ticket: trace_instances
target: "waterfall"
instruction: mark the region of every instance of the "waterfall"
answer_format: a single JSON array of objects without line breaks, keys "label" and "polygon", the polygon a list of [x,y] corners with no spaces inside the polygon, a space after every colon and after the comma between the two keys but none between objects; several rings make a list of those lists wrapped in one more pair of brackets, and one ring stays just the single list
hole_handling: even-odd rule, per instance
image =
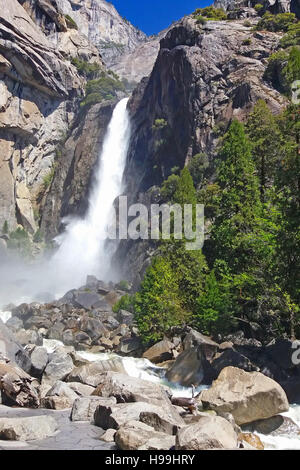
[{"label": "waterfall", "polygon": [[130,134],[130,123],[127,108],[128,98],[122,100],[116,105],[108,128],[95,170],[94,179],[89,198],[88,210],[84,219],[65,219],[67,224],[65,232],[56,238],[59,248],[51,262],[51,268],[56,274],[56,282],[61,292],[84,284],[88,274],[93,274],[100,278],[104,279],[108,276],[111,256],[106,244],[106,228],[110,224],[113,211],[113,202],[122,192],[122,181],[128,149]]}]

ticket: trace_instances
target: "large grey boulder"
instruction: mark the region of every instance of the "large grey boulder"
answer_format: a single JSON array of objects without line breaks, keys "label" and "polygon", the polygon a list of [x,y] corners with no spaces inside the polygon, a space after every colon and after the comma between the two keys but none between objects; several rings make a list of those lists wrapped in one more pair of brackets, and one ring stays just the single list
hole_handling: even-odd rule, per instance
[{"label": "large grey boulder", "polygon": [[0,319],[0,353],[11,361],[15,363],[20,367],[27,372],[29,372],[31,367],[31,363],[30,358],[28,354],[15,338],[13,334],[5,324]]},{"label": "large grey boulder", "polygon": [[96,395],[105,397],[114,396],[119,403],[130,402],[144,402],[163,407],[165,409],[173,408],[166,392],[163,387],[155,383],[127,376],[127,375],[114,372],[107,372],[102,374],[101,380],[93,394]]},{"label": "large grey boulder", "polygon": [[174,344],[167,340],[163,340],[155,344],[144,352],[143,357],[149,360],[154,363],[158,363],[163,362],[169,360],[173,358],[173,356],[172,352],[174,348]]},{"label": "large grey boulder", "polygon": [[194,330],[191,330],[186,336],[183,343],[184,351],[177,357],[175,362],[167,372],[166,377],[170,382],[177,383],[188,387],[192,385],[199,385],[207,378],[209,379],[213,373],[210,362],[218,349],[219,345],[208,337]]},{"label": "large grey boulder", "polygon": [[120,359],[116,358],[117,359],[113,359],[91,363],[74,368],[70,373],[67,380],[71,382],[77,382],[91,386],[95,387],[102,383],[103,379],[103,374],[107,371],[112,371],[125,372],[124,368]]},{"label": "large grey boulder", "polygon": [[31,375],[37,378],[41,377],[47,365],[48,361],[48,355],[47,350],[43,347],[38,347],[35,347],[31,354],[30,358],[31,360]]},{"label": "large grey boulder", "polygon": [[74,401],[71,413],[71,421],[93,421],[95,412],[98,406],[102,405],[103,406],[113,406],[117,403],[115,397],[105,398],[92,396],[86,397],[78,398]]},{"label": "large grey boulder", "polygon": [[143,447],[147,449],[150,446],[149,441],[155,440],[160,442],[159,450],[166,449],[170,449],[175,443],[175,437],[171,436],[167,436],[163,433],[157,432],[151,427],[143,423],[133,420],[128,422],[117,431],[115,435],[115,442],[118,448],[122,450],[137,450]]},{"label": "large grey boulder", "polygon": [[41,440],[54,435],[57,430],[57,424],[54,418],[49,416],[34,416],[36,417],[13,418],[0,418],[0,439],[6,440],[23,441]]},{"label": "large grey boulder", "polygon": [[53,353],[49,355],[49,361],[45,369],[43,378],[44,378],[49,382],[53,383],[58,380],[64,380],[70,373],[73,369],[74,365],[71,356],[62,349],[56,349]]},{"label": "large grey boulder", "polygon": [[[131,420],[139,421],[142,414],[147,412],[159,417],[158,424],[157,428],[158,430],[160,425],[162,429],[164,424],[168,432],[173,433],[180,427],[184,425],[184,423],[175,409],[164,407],[162,405],[158,406],[149,403],[141,402],[136,402],[134,403],[119,403],[113,406],[101,405],[98,406],[95,412],[94,419],[96,425],[105,429],[114,428],[112,429],[117,429],[126,423]],[[169,420],[170,424],[168,429],[165,423]]]},{"label": "large grey boulder", "polygon": [[224,449],[235,449],[237,446],[237,436],[231,424],[224,418],[217,416],[208,416],[210,415],[201,417],[198,422],[185,427],[179,430],[176,437],[176,450],[201,450]]},{"label": "large grey boulder", "polygon": [[249,423],[256,420],[269,418],[289,409],[289,404],[285,393],[279,384],[259,372],[246,372],[240,369],[233,367],[227,367],[222,370],[217,380],[214,381],[210,389],[201,392],[200,399],[204,407],[212,409],[218,412],[228,412],[232,414],[235,420],[238,425]]}]

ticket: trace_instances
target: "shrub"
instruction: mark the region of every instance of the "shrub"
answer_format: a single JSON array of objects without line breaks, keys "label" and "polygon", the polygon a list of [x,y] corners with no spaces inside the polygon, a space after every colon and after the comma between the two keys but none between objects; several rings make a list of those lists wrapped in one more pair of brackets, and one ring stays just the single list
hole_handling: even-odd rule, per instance
[{"label": "shrub", "polygon": [[42,242],[44,237],[43,238],[43,234],[40,228],[39,228],[34,235],[33,240],[36,243],[40,243]]},{"label": "shrub", "polygon": [[202,8],[195,10],[194,14],[193,15],[198,21],[199,17],[203,17],[201,18],[205,17],[208,20],[217,20],[215,21],[222,20],[226,20],[227,16],[223,9],[217,8],[215,8],[211,6],[210,6],[200,9]]},{"label": "shrub", "polygon": [[196,17],[195,17],[197,24],[205,25],[206,24],[206,20],[203,16],[199,15]]},{"label": "shrub", "polygon": [[295,24],[290,25],[287,32],[282,38],[280,41],[280,46],[284,48],[290,47],[293,46],[300,45],[300,22],[298,22]]},{"label": "shrub", "polygon": [[264,6],[261,4],[259,3],[255,5],[254,8],[259,15],[263,13],[264,9]]},{"label": "shrub", "polygon": [[118,287],[122,290],[128,291],[130,288],[129,284],[127,280],[122,280],[118,283]]},{"label": "shrub", "polygon": [[244,39],[242,42],[242,45],[248,46],[246,45],[251,45],[251,41],[252,42],[250,38],[246,38],[248,39]]},{"label": "shrub", "polygon": [[198,186],[203,181],[205,173],[209,166],[209,161],[207,155],[203,153],[199,153],[194,156],[191,160],[188,166],[188,168],[192,177],[195,186]]},{"label": "shrub", "polygon": [[124,294],[126,295],[122,296],[120,300],[115,303],[113,307],[113,311],[114,313],[118,313],[121,310],[133,311],[134,305],[134,296],[130,296],[129,294]]},{"label": "shrub", "polygon": [[162,118],[158,118],[157,120],[156,118],[152,127],[152,129],[156,131],[161,130],[167,127],[168,124],[166,120]]},{"label": "shrub", "polygon": [[294,13],[281,13],[276,15],[266,12],[260,20],[254,29],[261,30],[266,30],[270,31],[275,32],[283,31],[284,32],[288,31],[289,26],[293,24],[297,21]]},{"label": "shrub", "polygon": [[78,30],[78,26],[76,22],[75,22],[73,18],[72,19],[69,15],[65,15],[65,19],[67,24],[67,27]]},{"label": "shrub", "polygon": [[102,72],[101,77],[98,79],[88,81],[86,85],[86,95],[82,102],[81,101],[81,106],[89,106],[98,103],[102,102],[104,100],[111,100],[117,96],[117,91],[125,91],[124,85],[121,81],[114,78]]},{"label": "shrub", "polygon": [[245,20],[243,24],[245,27],[251,27],[251,22],[249,20]]},{"label": "shrub", "polygon": [[31,245],[30,240],[28,234],[24,229],[23,227],[18,227],[15,231],[11,232],[9,238],[8,242],[8,246],[10,249],[18,251],[21,255],[26,257],[30,254],[31,250]]},{"label": "shrub", "polygon": [[76,58],[72,58],[71,62],[77,69],[79,74],[84,77],[88,80],[94,79],[98,77],[101,70],[101,68],[99,64],[95,63],[90,63],[86,61]]},{"label": "shrub", "polygon": [[43,181],[43,185],[45,190],[49,188],[53,180],[55,172],[55,165],[53,165],[49,172],[44,176]]},{"label": "shrub", "polygon": [[286,51],[279,51],[275,53],[270,56],[266,70],[264,76],[264,78],[272,84],[276,88],[283,93],[290,93],[290,86],[293,82],[299,78],[300,74],[300,49],[294,46],[288,54]]}]

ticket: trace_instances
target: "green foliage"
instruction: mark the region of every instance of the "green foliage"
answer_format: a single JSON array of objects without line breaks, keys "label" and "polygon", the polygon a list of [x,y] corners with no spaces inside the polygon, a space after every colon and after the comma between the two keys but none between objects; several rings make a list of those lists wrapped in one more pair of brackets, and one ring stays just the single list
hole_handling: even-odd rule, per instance
[{"label": "green foliage", "polygon": [[34,243],[41,243],[44,239],[43,233],[41,229],[39,228],[35,233],[33,239]]},{"label": "green foliage", "polygon": [[249,20],[245,20],[243,23],[244,26],[247,27],[251,27],[251,22]]},{"label": "green foliage", "polygon": [[126,295],[122,296],[120,300],[115,303],[113,307],[113,311],[114,313],[118,313],[121,310],[133,311],[134,309],[134,296],[130,296],[129,294],[124,294]]},{"label": "green foliage", "polygon": [[181,172],[179,177],[178,182],[172,201],[173,202],[183,205],[184,204],[196,204],[197,200],[196,193],[192,177],[187,166]]},{"label": "green foliage", "polygon": [[194,18],[196,19],[196,23],[201,25],[205,25],[207,21],[202,15],[198,15]]},{"label": "green foliage", "polygon": [[54,164],[50,170],[43,178],[43,185],[45,190],[46,190],[51,186],[55,173],[56,165]]},{"label": "green foliage", "polygon": [[264,9],[264,6],[262,4],[258,3],[254,6],[254,8],[259,15],[263,13]]},{"label": "green foliage", "polygon": [[7,243],[9,249],[12,250],[16,251],[22,256],[26,258],[30,256],[31,254],[31,244],[30,239],[27,232],[21,227],[19,226],[16,230],[10,233],[8,242]]},{"label": "green foliage", "polygon": [[118,287],[122,290],[126,290],[125,291],[129,290],[129,284],[127,280],[122,280],[118,283]]},{"label": "green foliage", "polygon": [[285,80],[288,84],[289,86],[295,81],[300,79],[300,48],[294,47],[290,51],[289,55],[288,60],[282,72]]},{"label": "green foliage", "polygon": [[266,203],[266,192],[271,188],[274,181],[275,173],[280,157],[280,145],[281,136],[279,128],[275,118],[268,107],[265,101],[259,99],[252,112],[249,116],[246,127],[247,132],[252,144],[252,153],[258,173],[260,184],[261,201]]},{"label": "green foliage", "polygon": [[157,120],[156,118],[152,127],[153,130],[156,131],[162,130],[166,128],[168,125],[167,121],[166,120],[162,118],[158,118]]},{"label": "green foliage", "polygon": [[252,41],[251,42],[251,38],[246,38],[248,39],[245,39],[242,41],[242,45],[251,45]]},{"label": "green foliage", "polygon": [[179,180],[179,176],[174,174],[171,174],[168,178],[168,179],[164,181],[161,188],[161,192],[162,198],[166,201],[170,201],[172,200],[178,185]]},{"label": "green foliage", "polygon": [[159,341],[172,326],[180,325],[187,320],[187,313],[182,309],[180,301],[180,294],[177,282],[170,262],[162,257],[157,257],[148,269],[141,285],[140,291],[135,295],[135,317],[141,337],[145,343]]},{"label": "green foliage", "polygon": [[264,79],[272,84],[274,88],[278,89],[280,91],[285,92],[287,89],[287,84],[284,77],[283,72],[284,67],[288,60],[288,54],[284,51],[279,51],[274,53],[270,56],[268,60],[268,64],[264,74]]},{"label": "green foliage", "polygon": [[70,28],[78,30],[78,26],[74,19],[69,16],[70,15],[65,15],[66,23],[67,23],[67,27]]},{"label": "green foliage", "polygon": [[197,154],[192,158],[190,164],[189,162],[188,168],[193,180],[193,182],[196,187],[202,184],[204,180],[205,174],[209,166],[209,160],[206,154],[200,153],[198,154]]},{"label": "green foliage", "polygon": [[205,19],[210,20],[220,21],[228,19],[227,18],[227,16],[223,9],[215,8],[211,6],[208,6],[208,7],[196,9],[193,15],[198,20],[200,15],[200,17],[205,17]]},{"label": "green foliage", "polygon": [[9,227],[8,222],[9,221],[5,220],[2,227],[2,235],[8,235],[9,231]]},{"label": "green foliage", "polygon": [[88,81],[86,85],[86,95],[82,102],[81,101],[81,106],[90,106],[94,104],[99,103],[105,100],[109,100],[115,98],[117,95],[117,91],[125,91],[124,84],[119,80],[117,80],[113,77],[102,72],[100,78],[98,79]]},{"label": "green foliage", "polygon": [[72,58],[71,62],[77,69],[79,74],[84,77],[88,80],[96,79],[100,73],[101,72],[101,68],[99,64],[95,63],[91,63],[77,58]]},{"label": "green foliage", "polygon": [[298,22],[289,26],[287,32],[282,38],[280,41],[280,46],[283,48],[287,48],[293,46],[300,45],[300,23],[298,20]]},{"label": "green foliage", "polygon": [[294,13],[282,13],[275,15],[271,14],[270,12],[266,12],[255,27],[256,30],[265,30],[275,32],[283,31],[284,32],[288,31],[289,26],[296,22],[296,17]]}]

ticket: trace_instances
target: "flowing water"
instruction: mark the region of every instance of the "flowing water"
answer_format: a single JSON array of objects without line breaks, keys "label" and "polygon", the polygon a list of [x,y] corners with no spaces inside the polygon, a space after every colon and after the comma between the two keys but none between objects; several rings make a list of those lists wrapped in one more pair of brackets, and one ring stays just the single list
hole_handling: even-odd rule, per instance
[{"label": "flowing water", "polygon": [[111,258],[116,247],[116,242],[107,243],[107,229],[115,219],[113,204],[115,200],[123,191],[122,181],[127,155],[130,136],[130,121],[127,109],[128,97],[116,104],[94,172],[92,187],[89,195],[88,208],[86,215],[82,218],[67,217],[63,220],[66,225],[64,232],[56,238],[59,248],[50,261],[40,261],[30,265],[20,259],[10,258],[6,263],[0,260],[0,276],[1,282],[0,307],[11,302],[17,304],[24,302],[40,301],[45,302],[51,300],[47,296],[52,294],[52,300],[65,294],[68,290],[79,287],[85,284],[87,275],[95,275],[100,279],[113,280],[114,275],[111,271]]}]

